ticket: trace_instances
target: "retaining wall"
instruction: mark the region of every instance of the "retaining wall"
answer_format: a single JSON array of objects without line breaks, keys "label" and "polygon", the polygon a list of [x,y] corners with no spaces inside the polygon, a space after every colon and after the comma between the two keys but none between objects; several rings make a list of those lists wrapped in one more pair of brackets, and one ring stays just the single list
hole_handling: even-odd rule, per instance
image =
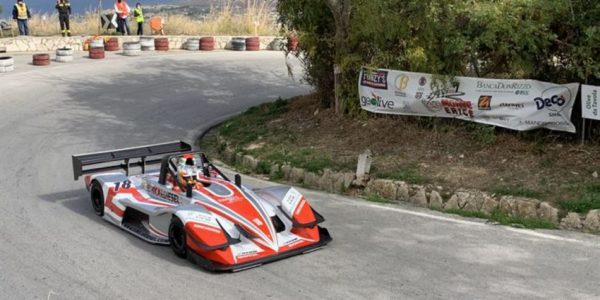
[{"label": "retaining wall", "polygon": [[[63,37],[42,37],[21,36],[17,37],[5,38],[0,39],[0,48],[5,47],[7,52],[41,52],[54,51],[59,48],[66,47],[79,51],[83,50],[83,44],[91,36]],[[165,37],[169,39],[169,45],[170,49],[182,49],[186,41],[190,38],[202,36],[152,36],[155,37]],[[230,42],[233,36],[214,36],[215,40],[215,49],[225,49],[230,46]],[[270,50],[271,43],[278,37],[272,36],[260,36],[260,50]],[[139,41],[139,36],[106,36],[109,37],[115,37],[119,39],[119,47],[124,42],[130,42]]]}]

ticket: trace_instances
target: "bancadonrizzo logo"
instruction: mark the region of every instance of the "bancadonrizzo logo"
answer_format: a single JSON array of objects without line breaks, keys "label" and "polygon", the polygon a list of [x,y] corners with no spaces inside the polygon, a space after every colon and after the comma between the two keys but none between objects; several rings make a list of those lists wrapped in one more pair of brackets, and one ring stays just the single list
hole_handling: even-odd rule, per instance
[{"label": "bancadonrizzo logo", "polygon": [[388,87],[387,82],[388,73],[387,71],[375,70],[363,69],[361,80],[361,85],[377,89],[386,89],[386,91]]},{"label": "bancadonrizzo logo", "polygon": [[543,91],[541,97],[534,98],[537,110],[547,109],[554,112],[561,112],[567,105],[571,100],[571,92],[568,88],[561,86],[555,86],[557,87],[552,87]]},{"label": "bancadonrizzo logo", "polygon": [[477,81],[477,88],[479,89],[498,90],[518,90],[531,89],[532,85],[527,83],[519,82],[504,82],[500,81],[496,82],[491,82]]},{"label": "bancadonrizzo logo", "polygon": [[390,100],[386,100],[379,96],[373,93],[371,98],[367,96],[362,96],[361,99],[361,106],[371,106],[388,109],[394,109],[394,105],[395,105],[394,101]]}]

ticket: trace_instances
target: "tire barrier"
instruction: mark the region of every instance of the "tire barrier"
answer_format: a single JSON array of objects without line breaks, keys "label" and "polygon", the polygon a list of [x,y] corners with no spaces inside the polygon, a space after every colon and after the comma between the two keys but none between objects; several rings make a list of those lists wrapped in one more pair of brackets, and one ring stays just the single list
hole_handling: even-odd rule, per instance
[{"label": "tire barrier", "polygon": [[0,53],[6,53],[7,52],[6,47],[2,46],[0,46]]},{"label": "tire barrier", "polygon": [[155,38],[154,40],[155,50],[160,51],[168,51],[169,49],[169,42],[168,38]]},{"label": "tire barrier", "polygon": [[113,37],[106,41],[106,42],[104,46],[105,47],[105,51],[118,51],[119,49],[119,43],[117,38]]},{"label": "tire barrier", "polygon": [[245,51],[246,49],[246,39],[242,37],[234,37],[231,42],[231,49],[235,51]]},{"label": "tire barrier", "polygon": [[48,54],[34,54],[33,57],[33,65],[38,66],[45,66],[50,64],[50,55]]},{"label": "tire barrier", "polygon": [[128,56],[139,56],[141,53],[141,44],[138,42],[125,42],[127,43],[123,43],[123,55]]},{"label": "tire barrier", "polygon": [[142,36],[139,41],[141,48],[142,51],[154,51],[155,49],[155,42],[154,37],[148,37]]},{"label": "tire barrier", "polygon": [[204,51],[210,51],[214,50],[215,42],[214,37],[201,37],[199,43],[199,50]]},{"label": "tire barrier", "polygon": [[247,51],[259,51],[260,49],[260,42],[259,37],[249,37],[245,39],[246,52]]},{"label": "tire barrier", "polygon": [[288,41],[287,45],[288,51],[297,51],[298,49],[299,40],[297,36],[296,35],[292,35],[288,37]]},{"label": "tire barrier", "polygon": [[186,41],[184,48],[189,51],[196,51],[200,50],[200,39],[198,38],[191,38]]},{"label": "tire barrier", "polygon": [[58,62],[69,62],[73,60],[73,49],[71,48],[60,48],[56,50],[56,59],[54,59]]},{"label": "tire barrier", "polygon": [[98,47],[91,47],[89,51],[89,58],[94,59],[104,59],[105,57],[105,51],[103,47],[102,48]]},{"label": "tire barrier", "polygon": [[4,57],[0,57],[0,73],[5,73],[10,72],[14,70],[14,59],[11,57],[6,56]]},{"label": "tire barrier", "polygon": [[89,43],[88,49],[94,48],[98,48],[100,47],[104,48],[104,40],[102,39],[92,39]]}]

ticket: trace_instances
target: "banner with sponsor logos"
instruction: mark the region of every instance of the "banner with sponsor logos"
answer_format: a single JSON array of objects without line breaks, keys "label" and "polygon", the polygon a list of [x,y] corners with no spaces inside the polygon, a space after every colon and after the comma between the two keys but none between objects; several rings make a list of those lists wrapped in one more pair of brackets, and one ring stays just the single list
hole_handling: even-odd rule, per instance
[{"label": "banner with sponsor logos", "polygon": [[600,120],[600,105],[599,100],[600,88],[599,86],[581,85],[582,93],[582,118],[589,119]]},{"label": "banner with sponsor logos", "polygon": [[359,94],[361,107],[369,112],[434,117],[449,117],[498,126],[521,131],[543,128],[560,131],[575,132],[575,128],[570,119],[573,106],[579,87],[578,82],[562,85],[532,80],[505,80],[462,77],[456,77],[453,82],[440,86],[433,83],[431,74],[379,69],[362,69],[359,80]]}]

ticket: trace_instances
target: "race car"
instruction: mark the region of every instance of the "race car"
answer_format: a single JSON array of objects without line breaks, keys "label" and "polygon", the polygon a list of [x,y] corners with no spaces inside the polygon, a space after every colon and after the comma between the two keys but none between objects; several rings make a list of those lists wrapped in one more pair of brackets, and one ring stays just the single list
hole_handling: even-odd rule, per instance
[{"label": "race car", "polygon": [[[307,199],[294,187],[280,186],[257,189],[242,186],[240,174],[235,174],[233,182],[208,160],[204,153],[192,150],[190,145],[181,141],[78,155],[72,155],[74,180],[84,176],[86,187],[90,194],[92,206],[97,215],[130,233],[152,244],[169,245],[177,256],[188,259],[209,271],[239,271],[298,254],[307,253],[321,248],[332,240],[327,229],[319,226],[325,219],[312,208]],[[140,167],[141,174],[129,175],[131,167]],[[147,172],[147,166],[160,164],[160,169]]]}]

